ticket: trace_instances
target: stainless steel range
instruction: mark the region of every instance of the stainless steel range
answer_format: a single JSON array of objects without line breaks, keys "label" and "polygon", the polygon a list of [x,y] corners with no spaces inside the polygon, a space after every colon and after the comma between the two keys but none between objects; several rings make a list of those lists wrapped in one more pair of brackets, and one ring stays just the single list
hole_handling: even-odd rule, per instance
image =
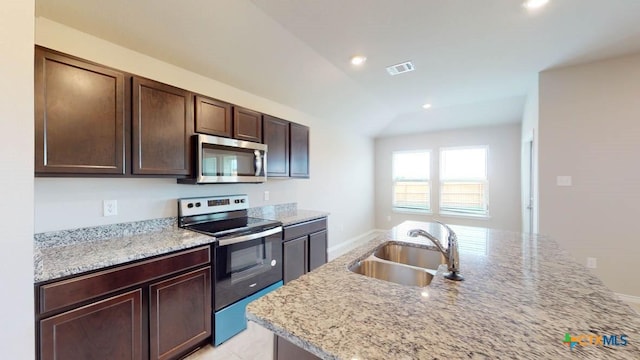
[{"label": "stainless steel range", "polygon": [[248,217],[247,210],[249,205],[247,195],[222,196],[178,199],[179,227],[216,237],[213,247],[214,258],[213,297],[214,345],[218,345],[246,328],[245,308],[248,303],[282,286],[282,224],[278,221]]}]

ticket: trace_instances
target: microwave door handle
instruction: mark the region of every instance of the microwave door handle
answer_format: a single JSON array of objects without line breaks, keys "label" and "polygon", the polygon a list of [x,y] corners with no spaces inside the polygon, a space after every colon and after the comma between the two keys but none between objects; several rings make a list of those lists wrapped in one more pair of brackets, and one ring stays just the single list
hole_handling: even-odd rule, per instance
[{"label": "microwave door handle", "polygon": [[262,158],[260,152],[261,151],[255,150],[254,153],[254,161],[256,172],[255,171],[255,176],[260,176],[260,175],[262,171]]},{"label": "microwave door handle", "polygon": [[271,229],[258,233],[235,237],[228,239],[218,241],[218,246],[225,246],[246,241],[257,239],[278,233],[282,231],[282,227],[278,225],[278,227]]}]

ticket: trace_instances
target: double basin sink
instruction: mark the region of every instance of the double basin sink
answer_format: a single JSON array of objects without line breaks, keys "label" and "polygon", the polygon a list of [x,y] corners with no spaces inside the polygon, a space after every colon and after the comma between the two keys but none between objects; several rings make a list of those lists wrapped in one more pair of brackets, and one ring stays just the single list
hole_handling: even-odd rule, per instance
[{"label": "double basin sink", "polygon": [[386,242],[377,248],[372,255],[350,266],[349,270],[356,273],[378,279],[392,282],[403,285],[423,287],[429,285],[440,264],[446,263],[444,256],[438,251],[390,242]]}]

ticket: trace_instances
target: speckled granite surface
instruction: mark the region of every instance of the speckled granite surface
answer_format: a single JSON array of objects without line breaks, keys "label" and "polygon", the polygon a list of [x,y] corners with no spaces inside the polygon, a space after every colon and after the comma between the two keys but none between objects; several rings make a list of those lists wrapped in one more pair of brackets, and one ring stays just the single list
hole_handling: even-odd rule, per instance
[{"label": "speckled granite surface", "polygon": [[190,231],[178,228],[176,218],[167,218],[152,220],[54,232],[36,234],[34,244],[34,282],[36,283],[85,272],[171,252],[213,242],[215,238]]},{"label": "speckled granite surface", "polygon": [[[406,236],[408,229],[419,227],[429,231],[437,229],[435,224],[406,222],[385,234],[250,304],[247,309],[248,318],[324,359],[577,359],[640,359],[640,317],[627,305],[622,302],[582,265],[577,263],[552,239],[512,232],[457,226],[451,226],[459,234],[461,273],[467,279],[463,282],[452,282],[442,277],[447,265],[441,265],[431,284],[424,288],[397,285],[350,272],[348,266],[372,253],[384,241],[415,242],[417,246],[433,247],[429,243]],[[572,336],[587,335],[626,335],[628,344],[624,346],[577,346],[572,350],[563,342],[566,332]]]},{"label": "speckled granite surface", "polygon": [[[177,224],[177,217],[167,218],[60,231],[34,234],[34,282],[38,283],[133,261],[214,242],[215,238],[179,228]],[[306,210],[298,210],[295,203],[291,204],[277,205],[249,209],[249,216],[278,220],[287,225],[315,219],[327,216],[329,213]]]},{"label": "speckled granite surface", "polygon": [[330,213],[318,211],[297,209],[296,203],[288,203],[290,204],[275,205],[249,209],[249,216],[273,220],[277,220],[282,222],[284,226],[317,219],[327,217]]}]

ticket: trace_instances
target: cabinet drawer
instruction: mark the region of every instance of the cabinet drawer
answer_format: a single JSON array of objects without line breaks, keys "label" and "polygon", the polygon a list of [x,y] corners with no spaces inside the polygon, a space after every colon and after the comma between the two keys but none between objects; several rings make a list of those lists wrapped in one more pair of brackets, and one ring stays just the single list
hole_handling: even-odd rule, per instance
[{"label": "cabinet drawer", "polygon": [[39,287],[39,313],[43,314],[79,303],[158,278],[198,266],[210,263],[210,246],[204,246],[157,258],[98,272],[44,285]]},{"label": "cabinet drawer", "polygon": [[138,289],[72,310],[40,321],[40,333],[39,354],[41,360],[70,359],[107,359],[140,360],[147,357],[143,355],[146,344],[143,340],[142,290]]},{"label": "cabinet drawer", "polygon": [[326,217],[321,219],[315,220],[301,223],[285,227],[284,230],[284,241],[290,240],[316,232],[324,230],[327,228],[327,221]]}]

